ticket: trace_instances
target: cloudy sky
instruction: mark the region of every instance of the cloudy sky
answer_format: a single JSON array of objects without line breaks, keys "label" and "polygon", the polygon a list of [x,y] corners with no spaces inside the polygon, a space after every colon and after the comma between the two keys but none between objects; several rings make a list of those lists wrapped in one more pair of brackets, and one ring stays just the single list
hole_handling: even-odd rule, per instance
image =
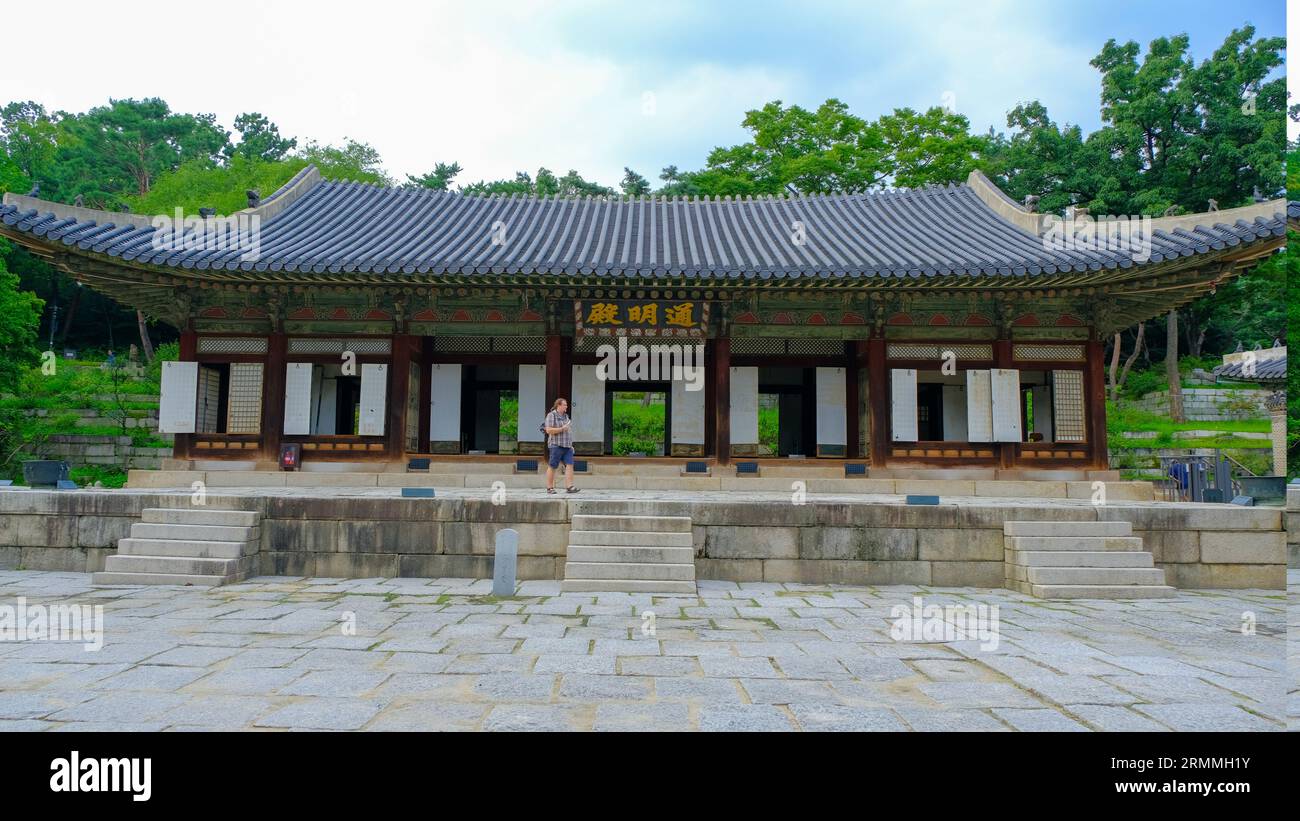
[{"label": "cloudy sky", "polygon": [[[616,184],[627,164],[653,180],[666,164],[698,169],[711,147],[743,141],[742,113],[774,99],[811,107],[836,96],[867,119],[901,106],[952,105],[979,130],[1005,126],[1005,112],[1021,100],[1040,99],[1057,120],[1098,127],[1098,73],[1087,64],[1108,38],[1141,42],[1186,31],[1196,59],[1206,58],[1232,28],[1251,22],[1265,36],[1285,34],[1283,0],[1161,0],[1085,0],[1077,3],[899,0],[892,2],[677,2],[596,3],[591,1],[467,3],[354,2],[186,4],[135,0],[125,7],[106,3],[10,4],[0,13],[6,31],[0,100],[35,99],[50,108],[81,112],[110,98],[161,96],[177,111],[214,113],[227,128],[241,111],[260,111],[289,135],[335,143],[348,136],[374,144],[395,176],[426,171],[437,161],[458,161],[465,169],[458,182],[505,177],[544,165],[559,174],[572,169],[606,184]],[[51,27],[50,9],[58,9],[59,25]]]}]

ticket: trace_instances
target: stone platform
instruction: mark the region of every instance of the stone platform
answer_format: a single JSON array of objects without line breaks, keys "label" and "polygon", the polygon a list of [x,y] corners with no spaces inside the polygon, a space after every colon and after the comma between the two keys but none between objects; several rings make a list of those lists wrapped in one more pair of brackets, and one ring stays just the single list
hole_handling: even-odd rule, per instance
[{"label": "stone platform", "polygon": [[[435,498],[401,498],[399,487],[208,487],[205,502],[210,508],[249,510],[261,515],[253,572],[268,575],[339,577],[490,578],[495,534],[506,526],[519,532],[519,579],[562,580],[574,515],[690,516],[697,579],[737,582],[887,584],[1002,587],[1006,576],[1003,526],[1006,521],[1127,521],[1174,588],[1285,588],[1285,536],[1280,509],[1120,500],[1112,493],[1104,506],[1080,499],[981,496],[940,491],[939,506],[909,506],[898,493],[820,492],[810,481],[806,491],[681,489],[643,490],[585,488],[578,496],[548,496],[533,476],[515,478],[499,487],[437,487]],[[97,572],[146,509],[192,506],[192,488],[187,483],[174,488],[66,491],[0,490],[0,567]]]}]

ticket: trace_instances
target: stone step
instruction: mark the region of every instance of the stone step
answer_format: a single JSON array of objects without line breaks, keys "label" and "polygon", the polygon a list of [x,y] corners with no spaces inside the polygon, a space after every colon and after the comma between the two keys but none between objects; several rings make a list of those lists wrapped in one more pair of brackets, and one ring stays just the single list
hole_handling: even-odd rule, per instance
[{"label": "stone step", "polygon": [[571,531],[623,531],[691,533],[691,517],[597,515],[579,514],[572,517]]},{"label": "stone step", "polygon": [[688,532],[633,531],[627,530],[570,530],[570,545],[617,545],[655,547],[693,547],[693,534]]},{"label": "stone step", "polygon": [[255,526],[231,526],[140,522],[132,525],[131,538],[169,540],[189,540],[215,542],[257,542],[260,537],[259,528]]},{"label": "stone step", "polygon": [[1164,570],[1157,568],[1092,567],[1031,567],[1023,568],[1026,573],[1025,580],[1034,585],[1140,585],[1161,586],[1165,584]]},{"label": "stone step", "polygon": [[1120,521],[1005,521],[1003,533],[1007,536],[1030,537],[1064,537],[1068,536],[1111,537],[1126,537],[1132,535],[1132,526],[1130,522]]},{"label": "stone step", "polygon": [[561,592],[616,592],[662,594],[682,594],[693,595],[697,593],[696,583],[692,581],[651,580],[585,579],[566,579],[561,584]]},{"label": "stone step", "polygon": [[100,571],[92,575],[92,584],[97,586],[102,585],[177,585],[210,587],[223,585],[234,580],[223,576],[143,573]]},{"label": "stone step", "polygon": [[695,564],[643,563],[619,562],[576,562],[570,561],[566,563],[565,580],[590,579],[695,581]]},{"label": "stone step", "polygon": [[234,577],[248,572],[252,567],[252,557],[243,557],[238,559],[194,558],[167,556],[127,555],[116,554],[105,558],[105,571],[142,574],[183,575],[204,575]]},{"label": "stone step", "polygon": [[1031,584],[1027,592],[1035,597],[1047,599],[1134,599],[1169,598],[1176,595],[1175,588],[1163,585],[1093,585],[1063,584],[1055,585]]},{"label": "stone step", "polygon": [[694,564],[694,547],[672,547],[575,544],[568,545],[567,557],[569,562],[585,563],[592,562],[622,562],[643,563]]},{"label": "stone step", "polygon": [[169,509],[147,508],[142,511],[141,521],[145,523],[253,527],[257,525],[260,517],[258,512],[254,511],[213,509],[196,507],[197,508]]},{"label": "stone step", "polygon": [[1143,551],[1024,551],[1006,550],[1005,559],[1008,564],[1033,567],[1110,567],[1149,568],[1154,566],[1152,553]]},{"label": "stone step", "polygon": [[1005,536],[1004,541],[1005,549],[1019,551],[1141,551],[1143,547],[1142,538],[1132,536],[1116,537],[1042,536]]},{"label": "stone step", "polygon": [[156,539],[125,538],[118,541],[118,555],[153,556],[163,556],[181,558],[233,559],[254,554],[260,549],[257,541],[240,542]]}]

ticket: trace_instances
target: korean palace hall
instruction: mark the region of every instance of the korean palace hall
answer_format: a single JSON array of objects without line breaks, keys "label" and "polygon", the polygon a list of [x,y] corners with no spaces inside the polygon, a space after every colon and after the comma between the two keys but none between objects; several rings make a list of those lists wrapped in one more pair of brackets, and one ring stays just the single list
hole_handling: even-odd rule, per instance
[{"label": "korean palace hall", "polygon": [[[91,287],[180,331],[180,361],[164,366],[159,430],[174,434],[174,467],[274,469],[283,443],[300,443],[302,463],[405,463],[413,458],[502,460],[544,451],[540,423],[557,396],[571,400],[577,454],[613,458],[613,393],[650,391],[664,395],[661,458],[703,460],[715,467],[760,458],[854,460],[876,473],[959,470],[995,476],[1094,478],[1107,472],[1105,339],[1204,295],[1284,245],[1287,203],[1280,200],[1211,212],[1132,221],[1143,252],[1088,238],[1091,217],[1066,222],[1011,200],[977,171],[963,185],[859,194],[742,198],[486,197],[324,180],[310,165],[268,198],[250,192],[249,208],[236,215],[257,226],[255,254],[242,244],[160,241],[156,217],[87,209],[7,193],[0,208],[0,233]],[[601,346],[620,343],[702,350],[703,376],[695,385],[660,370],[656,382],[598,368]],[[776,407],[778,430],[760,450],[759,408]],[[503,436],[503,396],[517,402],[517,429]]]}]

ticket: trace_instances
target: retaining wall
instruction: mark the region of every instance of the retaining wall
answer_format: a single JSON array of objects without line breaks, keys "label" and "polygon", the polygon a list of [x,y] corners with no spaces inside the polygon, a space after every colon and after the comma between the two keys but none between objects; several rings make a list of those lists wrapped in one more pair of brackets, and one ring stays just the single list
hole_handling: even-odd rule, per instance
[{"label": "retaining wall", "polygon": [[[1185,588],[1285,588],[1286,539],[1281,509],[1169,504],[1114,504],[1103,506],[970,501],[931,506],[857,502],[792,504],[767,501],[633,501],[528,499],[497,505],[486,499],[371,497],[208,496],[209,507],[257,510],[262,514],[258,560],[260,574],[329,577],[491,577],[495,532],[511,526],[520,534],[518,578],[562,579],[571,517],[576,514],[685,515],[692,517],[698,578],[740,581],[1002,587],[1004,577],[1002,524],[1007,520],[1130,520],[1172,585]],[[0,490],[0,568],[97,571],[145,507],[188,507],[189,495],[90,491],[69,492]]]}]

